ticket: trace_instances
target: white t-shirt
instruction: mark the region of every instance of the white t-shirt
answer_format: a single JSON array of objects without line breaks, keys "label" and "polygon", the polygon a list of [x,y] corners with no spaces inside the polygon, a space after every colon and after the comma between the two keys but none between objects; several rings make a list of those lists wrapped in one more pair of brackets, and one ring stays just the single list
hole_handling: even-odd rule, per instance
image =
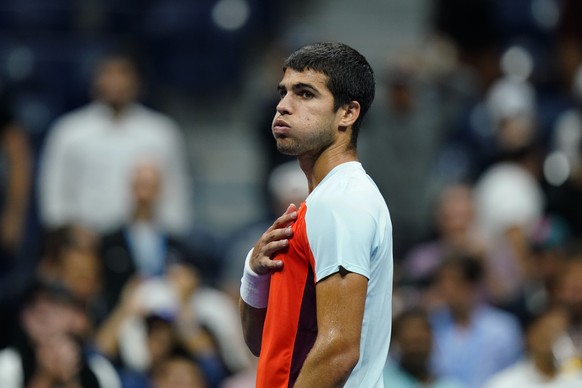
[{"label": "white t-shirt", "polygon": [[100,103],[93,103],[65,115],[57,121],[50,130],[43,150],[39,177],[40,211],[43,224],[53,227],[73,222],[82,224],[101,232],[109,231],[127,220],[132,211],[131,192],[131,178],[137,163],[145,159],[153,161],[159,166],[162,176],[162,189],[158,207],[160,220],[163,226],[176,233],[187,232],[191,219],[191,181],[188,170],[183,137],[177,125],[168,117],[138,104],[128,107],[120,118],[115,119],[110,108]]},{"label": "white t-shirt", "polygon": [[360,359],[344,387],[383,387],[382,375],[388,353],[391,331],[392,282],[393,274],[392,239],[392,227],[388,208],[382,196],[371,178],[367,175],[359,162],[348,162],[335,167],[320,183],[306,199],[307,210],[305,215],[307,236],[315,261],[315,278],[316,282],[339,271],[340,267],[368,278],[368,286],[362,327],[360,347]]},{"label": "white t-shirt", "polygon": [[530,360],[523,360],[510,367],[505,369],[493,376],[485,383],[484,388],[519,388],[523,387],[532,388],[573,388],[582,386],[582,379],[570,378],[562,378],[558,377],[550,379],[541,374],[534,366]]}]

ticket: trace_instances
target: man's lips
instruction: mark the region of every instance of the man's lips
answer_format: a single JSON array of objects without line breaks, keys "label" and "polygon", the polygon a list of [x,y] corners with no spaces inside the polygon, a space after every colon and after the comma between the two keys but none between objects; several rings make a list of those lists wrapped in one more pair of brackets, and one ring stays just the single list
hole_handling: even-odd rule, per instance
[{"label": "man's lips", "polygon": [[281,119],[278,119],[273,122],[272,128],[274,136],[275,135],[284,135],[289,131],[290,127],[288,123]]}]

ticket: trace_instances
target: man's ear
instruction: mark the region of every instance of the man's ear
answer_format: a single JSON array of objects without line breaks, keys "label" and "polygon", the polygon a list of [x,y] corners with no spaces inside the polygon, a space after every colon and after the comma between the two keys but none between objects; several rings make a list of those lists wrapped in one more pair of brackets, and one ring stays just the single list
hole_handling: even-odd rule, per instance
[{"label": "man's ear", "polygon": [[360,116],[361,108],[360,103],[354,100],[340,108],[341,112],[340,123],[339,121],[339,126],[345,128],[353,126],[353,125]]}]

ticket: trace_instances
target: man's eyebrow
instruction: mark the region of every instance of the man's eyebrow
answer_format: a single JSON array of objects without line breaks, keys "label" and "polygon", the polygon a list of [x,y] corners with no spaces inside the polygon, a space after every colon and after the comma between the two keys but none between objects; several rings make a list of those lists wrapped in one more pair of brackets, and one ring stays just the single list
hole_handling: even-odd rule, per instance
[{"label": "man's eyebrow", "polygon": [[[297,90],[308,89],[316,94],[318,91],[315,87],[310,84],[302,83],[298,83],[291,86],[292,91],[293,90]],[[279,84],[277,87],[278,92],[279,91],[287,91],[287,87],[283,84]]]},{"label": "man's eyebrow", "polygon": [[309,89],[310,91],[317,92],[317,89],[313,86],[310,84],[302,83],[298,83],[292,86],[293,90]]}]

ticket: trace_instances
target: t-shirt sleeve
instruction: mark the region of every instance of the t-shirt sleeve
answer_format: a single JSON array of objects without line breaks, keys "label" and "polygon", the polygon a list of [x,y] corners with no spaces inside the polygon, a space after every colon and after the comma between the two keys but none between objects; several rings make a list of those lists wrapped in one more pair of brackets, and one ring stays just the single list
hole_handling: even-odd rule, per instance
[{"label": "t-shirt sleeve", "polygon": [[355,201],[348,201],[343,198],[336,198],[325,202],[321,201],[308,205],[306,215],[306,230],[310,248],[315,262],[315,278],[317,282],[337,272],[342,267],[348,271],[360,274],[370,279],[370,258],[372,254],[375,229],[375,222],[373,217],[365,207],[360,205]]}]

